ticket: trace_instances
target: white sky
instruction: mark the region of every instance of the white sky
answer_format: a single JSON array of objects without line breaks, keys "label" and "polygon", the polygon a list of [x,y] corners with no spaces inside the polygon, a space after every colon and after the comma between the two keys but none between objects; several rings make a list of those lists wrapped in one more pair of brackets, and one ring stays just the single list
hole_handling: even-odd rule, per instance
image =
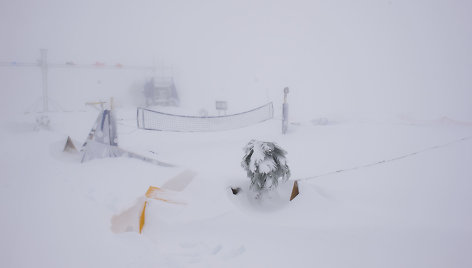
[{"label": "white sky", "polygon": [[[291,115],[305,119],[332,114],[394,114],[405,113],[421,117],[450,116],[465,120],[472,120],[472,26],[472,1],[431,0],[371,1],[367,0],[311,1],[178,1],[49,1],[0,1],[0,61],[34,61],[39,58],[39,48],[49,48],[49,62],[93,63],[99,61],[114,64],[151,64],[155,61],[173,65],[184,106],[198,107],[212,104],[215,99],[227,99],[234,108],[263,104],[269,100],[280,102],[283,86],[290,86]],[[84,73],[68,74],[50,71],[50,97],[67,104],[83,95],[92,98],[109,94],[107,87],[127,89],[137,74],[127,74],[129,79],[120,79],[121,74],[113,73],[117,83],[96,84],[107,74]],[[27,95],[39,97],[41,88],[39,70],[12,70],[0,66],[0,87],[3,107],[29,106],[22,98]]]}]

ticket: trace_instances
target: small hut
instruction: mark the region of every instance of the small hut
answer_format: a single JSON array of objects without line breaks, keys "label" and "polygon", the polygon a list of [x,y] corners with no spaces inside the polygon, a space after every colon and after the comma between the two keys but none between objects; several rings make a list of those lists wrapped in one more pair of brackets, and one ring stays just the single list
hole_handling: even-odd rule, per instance
[{"label": "small hut", "polygon": [[167,106],[179,106],[179,99],[175,85],[173,77],[153,77],[145,83],[144,88],[144,94],[146,102],[146,106],[152,106],[156,105]]}]

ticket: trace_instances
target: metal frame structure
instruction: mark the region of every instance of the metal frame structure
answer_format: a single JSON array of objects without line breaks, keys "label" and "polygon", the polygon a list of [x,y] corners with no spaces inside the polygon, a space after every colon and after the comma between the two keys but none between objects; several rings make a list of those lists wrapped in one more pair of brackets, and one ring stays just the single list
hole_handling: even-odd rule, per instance
[{"label": "metal frame structure", "polygon": [[150,70],[155,72],[157,67],[153,66],[123,65],[118,63],[114,65],[106,65],[105,63],[97,62],[93,64],[76,64],[72,62],[66,62],[62,64],[56,63],[49,63],[47,59],[48,49],[40,49],[41,57],[36,63],[28,62],[19,62],[15,61],[5,62],[0,62],[0,66],[5,67],[40,67],[42,74],[42,96],[43,112],[49,112],[48,82],[48,70],[51,68],[83,69],[108,70]]}]

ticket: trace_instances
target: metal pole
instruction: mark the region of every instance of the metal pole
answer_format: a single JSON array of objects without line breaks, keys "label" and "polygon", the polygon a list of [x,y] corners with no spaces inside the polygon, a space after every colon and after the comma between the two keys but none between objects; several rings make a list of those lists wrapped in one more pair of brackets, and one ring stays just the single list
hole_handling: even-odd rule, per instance
[{"label": "metal pole", "polygon": [[48,92],[47,73],[48,69],[47,62],[47,49],[41,49],[41,60],[42,80],[43,100],[43,112],[48,112]]},{"label": "metal pole", "polygon": [[282,134],[286,134],[286,133],[288,129],[288,107],[287,96],[289,92],[289,88],[285,86],[284,91],[284,100],[282,110],[282,118],[283,116],[282,123]]}]

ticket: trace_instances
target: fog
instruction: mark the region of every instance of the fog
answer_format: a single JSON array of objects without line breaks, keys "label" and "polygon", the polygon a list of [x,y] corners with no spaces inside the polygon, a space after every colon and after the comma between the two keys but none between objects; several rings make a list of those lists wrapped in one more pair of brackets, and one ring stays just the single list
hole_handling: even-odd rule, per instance
[{"label": "fog", "polygon": [[[472,30],[472,1],[423,1],[419,0],[379,1],[360,0],[318,1],[175,1],[44,1],[20,0],[0,2],[0,61],[34,62],[39,59],[39,49],[48,48],[48,62],[53,63],[64,63],[68,61],[85,64],[101,63],[130,65],[155,65],[172,70],[183,107],[196,112],[199,108],[214,109],[214,100],[228,100],[230,111],[237,112],[272,101],[277,105],[281,104],[285,85],[291,88],[289,99],[291,115],[295,120],[308,120],[315,117],[336,115],[351,116],[392,116],[403,114],[429,119],[446,116],[462,120],[472,120],[472,53]],[[113,96],[125,103],[131,87],[153,74],[149,71],[49,69],[49,97],[67,109],[81,109],[85,102]],[[0,67],[1,109],[3,113],[26,111],[41,95],[41,72],[38,68]]]}]

